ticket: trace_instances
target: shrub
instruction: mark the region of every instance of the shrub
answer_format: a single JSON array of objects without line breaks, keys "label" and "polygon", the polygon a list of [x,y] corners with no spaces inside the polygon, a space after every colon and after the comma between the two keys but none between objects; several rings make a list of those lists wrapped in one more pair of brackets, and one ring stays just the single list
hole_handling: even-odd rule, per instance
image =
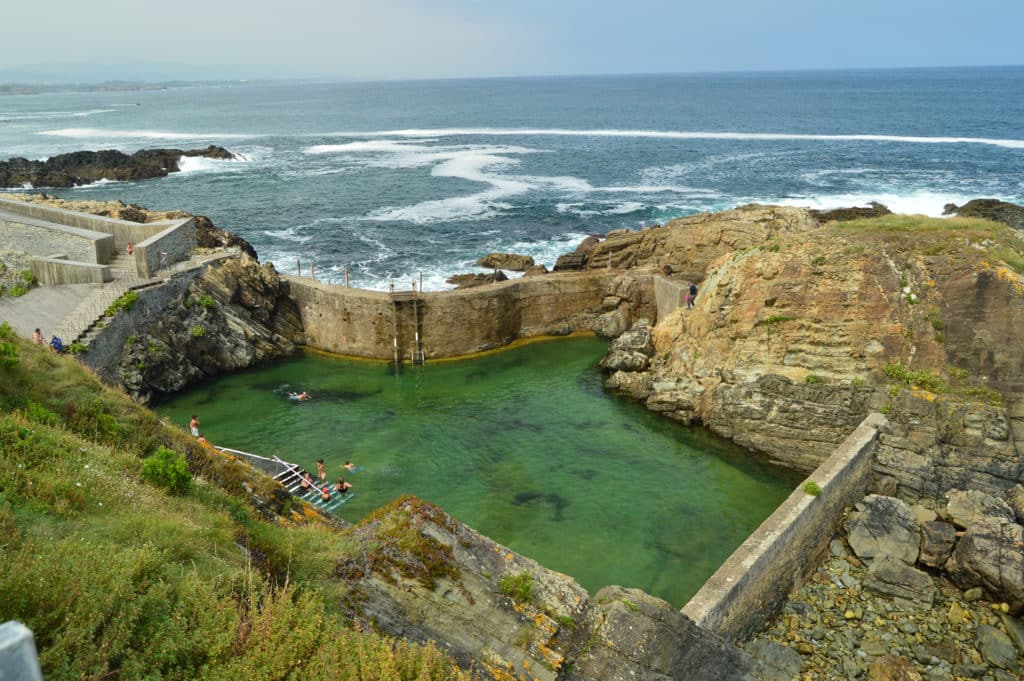
[{"label": "shrub", "polygon": [[76,355],[83,353],[87,351],[87,346],[83,343],[78,341],[74,341],[68,346],[68,350],[71,354]]},{"label": "shrub", "polygon": [[819,384],[824,383],[825,379],[821,376],[816,374],[808,374],[805,378],[805,382],[811,384]]},{"label": "shrub", "polygon": [[911,386],[916,386],[937,393],[946,392],[947,386],[941,378],[935,375],[922,371],[911,370],[898,363],[883,365],[883,372],[889,377]]},{"label": "shrub", "polygon": [[820,266],[824,264],[827,260],[825,256],[821,255],[816,257],[812,260],[812,266]]},{"label": "shrub", "polygon": [[193,338],[199,338],[205,336],[205,328],[200,325],[196,325],[190,328],[190,333]]},{"label": "shrub", "polygon": [[25,413],[27,418],[41,424],[51,426],[55,426],[59,424],[60,420],[59,416],[42,405],[29,400]]},{"label": "shrub", "polygon": [[754,326],[769,326],[794,320],[794,317],[785,315],[771,315],[756,322]]},{"label": "shrub", "polygon": [[18,345],[12,341],[14,334],[12,329],[8,322],[4,321],[0,323],[0,367],[5,368],[14,368],[18,363]]},{"label": "shrub", "polygon": [[201,307],[208,309],[212,308],[216,306],[216,301],[210,294],[205,294],[199,297],[198,302]]},{"label": "shrub", "polygon": [[514,575],[509,575],[502,578],[499,583],[499,588],[502,594],[511,598],[515,601],[521,603],[529,602],[532,598],[532,591],[533,577],[528,573],[525,572]]},{"label": "shrub", "polygon": [[14,284],[7,289],[8,294],[13,297],[19,297],[26,294],[28,292],[28,288],[22,285],[18,284]]},{"label": "shrub", "polygon": [[820,487],[816,482],[812,481],[808,481],[803,487],[803,491],[808,495],[817,497],[821,495],[822,491]]},{"label": "shrub", "polygon": [[115,316],[118,312],[130,310],[138,300],[138,294],[134,291],[128,291],[112,303],[107,309],[104,314],[111,317]]},{"label": "shrub", "polygon": [[31,269],[26,269],[21,272],[21,278],[29,288],[30,287],[36,284],[37,280],[34,274]]},{"label": "shrub", "polygon": [[143,475],[146,480],[156,485],[167,489],[174,494],[182,494],[188,490],[191,485],[191,476],[184,456],[164,447],[160,447],[155,454],[145,459],[143,466]]}]

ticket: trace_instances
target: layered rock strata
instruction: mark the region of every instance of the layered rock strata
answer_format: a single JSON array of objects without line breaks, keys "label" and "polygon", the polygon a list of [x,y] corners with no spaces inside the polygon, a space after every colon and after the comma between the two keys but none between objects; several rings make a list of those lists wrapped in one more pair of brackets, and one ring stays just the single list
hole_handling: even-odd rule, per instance
[{"label": "layered rock strata", "polygon": [[362,550],[337,565],[337,574],[350,588],[344,607],[356,620],[389,633],[416,641],[437,641],[464,666],[473,666],[502,681],[579,681],[600,679],[607,681],[665,681],[688,678],[716,681],[752,679],[757,666],[733,645],[699,628],[667,603],[637,590],[609,586],[592,597],[569,577],[548,570],[477,533],[430,504],[411,498],[404,498],[380,509],[346,532]]},{"label": "layered rock strata", "polygon": [[119,375],[124,388],[132,397],[145,403],[155,396],[172,393],[202,378],[251,366],[259,362],[292,354],[303,338],[303,329],[298,309],[288,294],[289,288],[270,264],[261,265],[247,257],[234,257],[212,265],[192,281],[187,290],[167,304],[162,315],[152,323],[136,331],[124,345],[119,365]]}]

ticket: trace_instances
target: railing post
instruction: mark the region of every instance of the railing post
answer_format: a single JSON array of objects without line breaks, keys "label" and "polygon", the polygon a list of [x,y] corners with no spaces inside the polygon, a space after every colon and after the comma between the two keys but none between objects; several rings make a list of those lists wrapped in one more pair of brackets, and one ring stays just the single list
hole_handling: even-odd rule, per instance
[{"label": "railing post", "polygon": [[297,276],[301,277],[301,262],[299,258],[296,259],[297,265]]},{"label": "railing post", "polygon": [[346,288],[350,288],[350,281],[349,268],[347,264],[344,269],[345,280],[345,284]]}]

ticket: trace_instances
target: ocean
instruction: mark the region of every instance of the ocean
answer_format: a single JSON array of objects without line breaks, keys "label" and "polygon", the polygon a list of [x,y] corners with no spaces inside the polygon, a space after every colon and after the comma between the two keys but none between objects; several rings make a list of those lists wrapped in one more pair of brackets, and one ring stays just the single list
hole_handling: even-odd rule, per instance
[{"label": "ocean", "polygon": [[288,273],[313,261],[319,278],[341,283],[348,267],[353,285],[386,290],[391,280],[404,287],[422,275],[426,290],[443,290],[448,275],[476,270],[474,260],[494,250],[528,254],[549,267],[588,234],[662,223],[672,218],[754,202],[827,208],[880,201],[895,211],[940,216],[944,205],[985,196],[1024,203],[1024,67],[499,79],[364,83],[239,83],[129,92],[56,93],[0,97],[0,158],[23,156],[37,159],[81,149],[224,146],[240,156],[236,161],[185,159],[182,174],[140,182],[106,182],[48,193],[75,199],[120,199],[155,209],[182,209],[207,216],[252,242],[262,257]]}]

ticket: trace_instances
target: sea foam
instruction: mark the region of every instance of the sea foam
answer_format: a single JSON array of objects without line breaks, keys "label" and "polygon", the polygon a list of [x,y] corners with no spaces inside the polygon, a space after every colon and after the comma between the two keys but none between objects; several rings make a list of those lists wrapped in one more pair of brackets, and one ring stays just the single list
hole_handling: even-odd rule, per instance
[{"label": "sea foam", "polygon": [[1024,140],[951,136],[926,136],[871,134],[815,134],[793,133],[762,133],[731,131],[670,131],[613,129],[511,128],[439,128],[435,129],[408,129],[360,132],[356,131],[330,133],[326,136],[349,137],[407,137],[513,136],[592,137],[605,137],[698,140],[806,141],[830,141],[879,142],[921,144],[981,144],[1024,150]]},{"label": "sea foam", "polygon": [[63,128],[36,132],[34,134],[39,135],[81,139],[134,140],[204,140],[227,139],[247,139],[259,136],[255,135],[232,133],[187,133],[153,130],[111,130],[96,128]]}]

